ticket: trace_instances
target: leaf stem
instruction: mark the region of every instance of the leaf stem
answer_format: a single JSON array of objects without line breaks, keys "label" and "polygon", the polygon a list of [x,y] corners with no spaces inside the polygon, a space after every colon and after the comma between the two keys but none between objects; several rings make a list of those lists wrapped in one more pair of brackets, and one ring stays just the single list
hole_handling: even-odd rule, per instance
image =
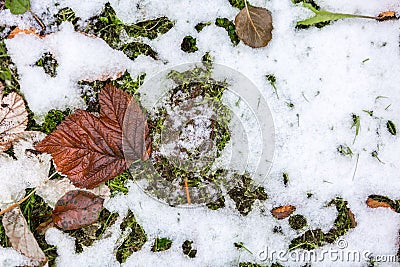
[{"label": "leaf stem", "polygon": [[184,182],[186,195],[188,204],[190,205],[191,203],[190,195],[188,185],[188,181],[187,177],[185,177]]}]

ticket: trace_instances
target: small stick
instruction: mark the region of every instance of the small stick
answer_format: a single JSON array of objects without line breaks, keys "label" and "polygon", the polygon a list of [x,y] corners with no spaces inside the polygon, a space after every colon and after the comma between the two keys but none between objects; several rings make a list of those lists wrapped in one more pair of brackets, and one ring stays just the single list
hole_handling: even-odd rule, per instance
[{"label": "small stick", "polygon": [[[7,212],[15,208],[21,204],[33,195],[37,190],[40,186],[40,185],[33,190],[25,197],[16,203],[15,203],[11,205],[5,209],[1,211],[0,210],[0,215],[2,215]],[[53,173],[53,174],[43,181],[43,185],[45,183],[53,177],[58,172]]]},{"label": "small stick", "polygon": [[185,190],[188,204],[190,205],[191,203],[190,195],[188,185],[188,180],[185,176],[184,182],[185,186]]},{"label": "small stick", "polygon": [[46,28],[46,27],[39,17],[33,12],[29,9],[29,11],[38,24],[40,25],[43,30],[47,29]]}]

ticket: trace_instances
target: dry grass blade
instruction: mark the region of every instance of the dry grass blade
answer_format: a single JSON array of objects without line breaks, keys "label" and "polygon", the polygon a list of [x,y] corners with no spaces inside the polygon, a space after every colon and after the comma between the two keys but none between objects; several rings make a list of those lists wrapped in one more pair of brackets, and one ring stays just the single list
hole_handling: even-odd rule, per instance
[{"label": "dry grass blade", "polygon": [[270,11],[264,8],[259,7],[247,6],[247,2],[246,5],[237,15],[235,19],[235,23],[236,31],[238,36],[245,44],[255,48],[263,47],[267,45],[272,38],[272,17]]},{"label": "dry grass blade", "polygon": [[47,258],[39,246],[36,240],[33,235],[30,231],[26,221],[20,209],[16,208],[7,212],[6,212],[2,220],[6,235],[7,235],[13,248],[19,252],[23,255],[30,259],[31,263],[36,266],[43,266],[47,262]]}]

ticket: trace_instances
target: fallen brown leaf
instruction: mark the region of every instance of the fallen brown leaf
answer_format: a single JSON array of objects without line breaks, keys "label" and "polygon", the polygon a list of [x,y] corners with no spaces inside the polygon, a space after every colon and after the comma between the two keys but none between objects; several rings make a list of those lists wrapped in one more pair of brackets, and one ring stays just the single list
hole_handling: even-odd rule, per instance
[{"label": "fallen brown leaf", "polygon": [[366,202],[367,206],[371,208],[378,208],[380,207],[393,209],[391,210],[395,211],[395,209],[389,204],[385,202],[376,200],[369,197]]},{"label": "fallen brown leaf", "polygon": [[32,34],[40,38],[43,38],[38,34],[36,33],[38,32],[37,30],[33,28],[25,29],[21,29],[18,27],[17,27],[8,35],[7,39],[11,39],[15,37],[16,35],[21,34]]},{"label": "fallen brown leaf", "polygon": [[74,190],[68,192],[62,197],[58,200],[54,209],[52,216],[54,224],[64,230],[72,230],[80,228],[91,224],[97,221],[99,214],[102,209],[104,198],[99,197],[92,193],[84,190]]},{"label": "fallen brown leaf", "polygon": [[19,207],[16,208],[5,213],[2,221],[6,234],[10,241],[12,247],[23,255],[30,259],[32,265],[37,266],[43,266],[47,262],[47,258],[39,246],[34,236],[30,231],[27,223]]},{"label": "fallen brown leaf", "polygon": [[[100,112],[99,116],[80,110],[69,116],[49,135],[40,143],[36,146],[36,150],[51,154],[56,165],[57,171],[68,176],[72,183],[78,187],[91,189],[123,172],[133,161],[148,159],[147,149],[150,143],[148,132],[147,122],[138,104],[125,92],[113,86],[109,85],[104,87],[99,94]],[[125,132],[123,141],[123,127]]]},{"label": "fallen brown leaf", "polygon": [[350,220],[351,224],[350,226],[351,228],[355,228],[357,225],[357,223],[355,219],[355,215],[353,213],[350,209],[348,209],[348,213]]},{"label": "fallen brown leaf", "polygon": [[[26,110],[24,102],[21,96],[20,96],[14,92],[12,92],[1,100],[0,105],[0,153],[10,148],[15,140],[23,133],[27,126],[28,120],[28,114]],[[0,97],[2,94],[2,90],[0,90]]]},{"label": "fallen brown leaf", "polygon": [[272,29],[273,29],[271,12],[266,9],[259,7],[247,6],[239,12],[235,18],[235,24],[236,32],[239,38],[247,45],[254,48],[258,48],[266,46],[272,38]]},{"label": "fallen brown leaf", "polygon": [[287,206],[282,206],[274,208],[271,211],[272,215],[279,220],[281,219],[285,219],[286,218],[293,213],[296,209],[296,207],[291,205],[285,205]]}]

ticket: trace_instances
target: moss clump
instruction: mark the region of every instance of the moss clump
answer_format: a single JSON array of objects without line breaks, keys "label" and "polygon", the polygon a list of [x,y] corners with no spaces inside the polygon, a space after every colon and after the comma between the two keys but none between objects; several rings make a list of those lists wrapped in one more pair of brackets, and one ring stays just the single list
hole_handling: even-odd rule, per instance
[{"label": "moss clump", "polygon": [[131,173],[130,174],[129,170],[127,170],[125,171],[114,178],[112,179],[107,181],[106,184],[109,188],[111,192],[111,197],[115,196],[118,193],[127,194],[129,190],[128,189],[126,186],[126,182],[129,180],[133,180]]},{"label": "moss clump", "polygon": [[215,25],[223,28],[226,30],[230,38],[233,45],[235,46],[239,44],[240,40],[236,33],[235,28],[235,26],[233,22],[226,18],[217,18],[215,22]]},{"label": "moss clump", "polygon": [[254,183],[250,177],[246,174],[242,175],[235,174],[235,178],[234,181],[237,181],[237,185],[235,187],[228,191],[228,194],[235,203],[238,210],[241,214],[245,216],[252,210],[252,206],[256,199],[263,201],[267,199],[267,195],[263,187],[254,187]]},{"label": "moss clump", "polygon": [[326,244],[329,243],[333,243],[341,236],[347,233],[350,229],[355,227],[355,223],[354,216],[351,212],[347,205],[347,201],[344,201],[342,198],[338,197],[329,202],[328,205],[335,205],[338,212],[338,214],[334,222],[334,226],[325,234],[321,229],[312,230],[308,230],[304,233],[298,237],[292,240],[289,246],[289,250],[298,249],[304,249],[311,250]]},{"label": "moss clump", "polygon": [[8,238],[6,234],[5,235],[5,230],[1,222],[3,218],[3,215],[0,215],[0,246],[3,247],[8,247],[10,246]]},{"label": "moss clump", "polygon": [[198,23],[195,27],[195,28],[197,32],[201,32],[204,28],[205,27],[211,25],[211,22],[208,22],[204,23]]},{"label": "moss clump", "polygon": [[183,254],[187,255],[190,258],[195,258],[197,253],[197,250],[192,248],[193,241],[186,240],[182,245]]},{"label": "moss clump", "polygon": [[16,92],[20,94],[20,87],[18,81],[18,76],[17,71],[14,65],[11,60],[10,56],[7,53],[6,47],[3,41],[0,40],[0,59],[1,57],[0,64],[0,81],[4,86],[4,94],[6,95],[12,92]]},{"label": "moss clump", "polygon": [[214,201],[206,204],[207,207],[212,210],[215,210],[225,207],[225,200],[224,196],[221,196],[219,197]]},{"label": "moss clump", "polygon": [[71,8],[67,7],[66,8],[60,9],[56,15],[55,14],[55,19],[56,25],[60,25],[63,22],[70,22],[74,25],[76,30],[77,30],[77,26],[76,26],[79,19],[79,18],[76,17],[74,12]]},{"label": "moss clump", "polygon": [[307,225],[307,221],[305,217],[303,215],[297,214],[298,215],[294,215],[289,218],[289,224],[292,229],[299,230],[303,228]]},{"label": "moss clump", "polygon": [[[243,9],[245,6],[245,0],[228,0],[230,4],[234,7],[238,8],[239,9]],[[249,5],[249,2],[246,3]]]},{"label": "moss clump", "polygon": [[28,125],[28,130],[32,130],[44,132],[44,133],[49,134],[56,129],[57,126],[63,121],[65,117],[71,114],[73,112],[68,108],[63,111],[54,109],[50,110],[46,115],[44,121],[41,126],[35,123],[29,124]]},{"label": "moss clump", "polygon": [[255,264],[257,263],[245,262],[241,262],[240,264],[239,262],[239,267],[266,267],[265,265]]},{"label": "moss clump", "polygon": [[192,53],[197,51],[198,49],[196,45],[196,38],[194,38],[191,36],[185,36],[181,44],[181,50],[188,53]]},{"label": "moss clump", "polygon": [[120,228],[123,232],[130,228],[131,230],[130,234],[127,236],[122,244],[118,249],[116,253],[116,258],[120,263],[124,263],[129,256],[134,252],[140,250],[145,242],[147,241],[147,237],[143,229],[137,222],[132,212],[128,210],[128,213],[124,220],[121,224]]},{"label": "moss clump", "polygon": [[85,29],[86,34],[87,33],[93,34],[107,42],[112,48],[120,50],[127,55],[130,59],[134,59],[139,55],[143,54],[151,57],[157,60],[157,53],[148,45],[140,42],[122,43],[120,40],[120,34],[124,31],[129,36],[135,38],[140,36],[152,39],[156,38],[159,34],[163,34],[167,32],[172,28],[173,24],[168,18],[162,17],[157,19],[140,22],[132,25],[125,25],[118,19],[113,9],[109,3],[107,3],[104,8],[102,13],[97,17],[92,18]]},{"label": "moss clump", "polygon": [[158,236],[155,240],[155,241],[152,248],[151,247],[151,251],[156,252],[164,251],[170,249],[172,245],[172,241],[170,239],[166,238],[158,238]]}]

